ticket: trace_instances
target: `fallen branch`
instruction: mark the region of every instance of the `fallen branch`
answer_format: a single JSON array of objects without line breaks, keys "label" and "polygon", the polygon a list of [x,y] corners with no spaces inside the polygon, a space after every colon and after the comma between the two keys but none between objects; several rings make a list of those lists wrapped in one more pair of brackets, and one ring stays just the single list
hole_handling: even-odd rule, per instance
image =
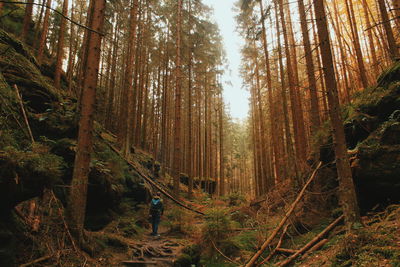
[{"label": "fallen branch", "polygon": [[334,221],[327,227],[321,232],[316,236],[302,248],[300,249],[294,254],[289,257],[285,260],[280,263],[277,264],[277,266],[284,266],[288,264],[298,256],[303,253],[309,249],[320,239],[327,233],[335,227],[344,217],[344,215],[343,215],[339,217]]},{"label": "fallen branch", "polygon": [[25,267],[30,266],[37,263],[47,260],[53,257],[56,254],[52,254],[50,255],[44,256],[39,258],[27,263],[23,264],[22,264],[18,267]]},{"label": "fallen branch", "polygon": [[188,210],[196,213],[202,215],[206,215],[202,212],[194,209],[186,205],[172,196],[172,195],[163,188],[140,170],[136,165],[136,164],[127,159],[122,155],[118,149],[117,149],[112,145],[107,142],[106,142],[110,147],[112,149],[123,159],[144,179],[153,186],[160,192],[166,196],[168,198],[178,205]]},{"label": "fallen branch", "polygon": [[303,196],[308,185],[312,182],[315,177],[317,172],[322,165],[322,161],[321,163],[320,161],[318,165],[300,192],[288,211],[284,216],[280,222],[278,226],[263,244],[259,250],[255,253],[245,266],[246,267],[251,267],[255,265],[257,260],[265,250],[270,244],[284,225],[292,213]]},{"label": "fallen branch", "polygon": [[316,244],[301,257],[301,259],[304,259],[313,252],[317,251],[318,250],[328,242],[328,239],[323,239]]},{"label": "fallen branch", "polygon": [[277,248],[276,251],[279,252],[289,254],[293,254],[298,252],[298,250],[283,248]]},{"label": "fallen branch", "polygon": [[228,257],[221,251],[216,247],[215,243],[211,240],[212,243],[214,248],[216,249],[219,254],[220,254],[226,259],[230,262],[235,264],[239,266],[240,266],[242,265],[237,262],[233,260]]},{"label": "fallen branch", "polygon": [[282,233],[280,238],[274,250],[259,264],[257,265],[261,266],[265,263],[269,261],[278,250],[278,248],[279,250],[283,240],[283,238],[285,235],[287,231],[289,225],[286,225],[286,227],[284,229],[283,233]]},{"label": "fallen branch", "polygon": [[31,129],[29,123],[24,107],[22,99],[19,92],[18,86],[15,83],[14,85],[14,89],[15,87],[17,97],[20,104],[21,109],[23,114],[24,120],[28,130],[29,135],[31,139],[32,143],[35,143]]}]

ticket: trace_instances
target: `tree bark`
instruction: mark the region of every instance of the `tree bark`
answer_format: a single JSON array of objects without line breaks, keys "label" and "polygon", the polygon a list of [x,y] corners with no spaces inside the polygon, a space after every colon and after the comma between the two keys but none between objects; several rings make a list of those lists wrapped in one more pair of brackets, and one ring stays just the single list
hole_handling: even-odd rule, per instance
[{"label": "tree bark", "polygon": [[299,11],[301,26],[304,48],[305,52],[306,64],[307,75],[310,94],[310,110],[309,112],[311,120],[311,136],[315,135],[315,134],[318,129],[320,125],[319,105],[318,100],[316,79],[315,78],[315,70],[313,61],[312,57],[312,53],[309,36],[306,16],[304,3],[303,0],[298,0]]},{"label": "tree bark", "polygon": [[[84,234],[83,236],[86,204],[88,180],[93,142],[93,134],[94,110],[96,94],[96,90],[100,59],[102,35],[94,32],[88,32],[88,38],[84,62],[83,92],[82,99],[81,115],[79,123],[78,141],[70,192],[68,200],[67,213],[70,230],[75,236],[80,244],[82,245],[84,241]],[[105,0],[90,0],[93,2],[88,26],[98,32],[102,32],[104,22]]]},{"label": "tree bark", "polygon": [[400,55],[399,50],[396,43],[390,23],[384,0],[377,0],[382,21],[386,35],[386,37],[389,47],[389,52],[390,56],[393,61],[397,60]]},{"label": "tree bark", "polygon": [[26,40],[28,33],[30,30],[30,26],[32,21],[32,17],[33,7],[34,0],[27,0],[27,3],[25,9],[25,13],[24,17],[23,26],[21,34],[21,39]]},{"label": "tree bark", "polygon": [[335,155],[337,172],[339,177],[340,193],[339,195],[345,218],[348,229],[350,230],[353,224],[360,222],[360,218],[355,190],[350,166],[347,153],[346,142],[344,132],[343,122],[340,116],[340,109],[338,97],[337,87],[335,79],[335,74],[332,57],[332,53],[328,29],[325,10],[324,0],[315,0],[315,14],[321,50],[323,67],[327,92],[329,111],[334,140]]},{"label": "tree bark", "polygon": [[[368,84],[367,76],[366,75],[366,71],[364,63],[363,56],[361,49],[359,37],[358,33],[357,22],[356,22],[353,8],[353,4],[351,0],[345,0],[346,9],[346,13],[349,21],[351,32],[353,39],[353,43],[356,55],[357,64],[359,73],[360,80],[363,87],[363,88],[367,88]],[[324,12],[325,14],[325,9]]]},{"label": "tree bark", "polygon": [[[57,50],[57,55],[55,71],[54,78],[54,83],[56,88],[60,89],[61,85],[60,86],[62,67],[63,63],[64,51],[65,27],[66,29],[66,20],[63,16],[61,19]],[[62,12],[64,16],[67,16],[68,8],[68,0],[64,0],[63,3],[63,7]]]},{"label": "tree bark", "polygon": [[173,177],[173,183],[174,193],[177,195],[179,192],[181,160],[182,159],[181,126],[181,101],[182,103],[181,94],[181,41],[182,19],[182,0],[178,0],[177,5],[177,29],[176,40],[176,59],[175,96],[175,105],[174,144]]},{"label": "tree bark", "polygon": [[41,63],[42,61],[44,50],[46,45],[46,41],[49,23],[50,11],[51,1],[53,0],[47,0],[46,7],[45,15],[44,17],[42,30],[40,38],[38,51],[37,58],[38,62]]}]

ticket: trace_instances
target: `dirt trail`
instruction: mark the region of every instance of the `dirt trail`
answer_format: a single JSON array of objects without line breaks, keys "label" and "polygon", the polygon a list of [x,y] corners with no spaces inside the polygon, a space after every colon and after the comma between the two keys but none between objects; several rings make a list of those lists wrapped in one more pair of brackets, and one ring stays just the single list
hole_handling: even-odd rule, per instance
[{"label": "dirt trail", "polygon": [[174,262],[181,253],[181,252],[184,247],[182,243],[177,239],[168,235],[167,231],[164,227],[160,227],[160,237],[151,236],[150,234],[145,234],[141,240],[133,240],[130,244],[130,248],[128,256],[128,259],[121,262],[121,266],[173,266]]}]

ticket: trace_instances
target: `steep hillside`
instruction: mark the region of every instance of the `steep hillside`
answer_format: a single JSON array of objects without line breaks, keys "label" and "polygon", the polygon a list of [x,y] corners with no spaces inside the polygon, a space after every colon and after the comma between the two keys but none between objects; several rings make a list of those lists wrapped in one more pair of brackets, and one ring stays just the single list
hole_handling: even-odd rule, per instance
[{"label": "steep hillside", "polygon": [[[74,155],[76,149],[77,123],[76,100],[52,87],[50,78],[42,74],[35,59],[27,47],[5,32],[0,30],[0,227],[0,266],[11,266],[17,255],[17,262],[26,262],[24,251],[37,245],[37,238],[24,233],[34,224],[33,220],[39,215],[40,220],[44,220],[45,215],[63,209],[72,175]],[[138,209],[137,205],[145,201],[149,192],[139,174],[135,171],[110,148],[109,144],[115,145],[113,136],[96,124],[95,144],[89,177],[87,213],[85,222],[87,230],[100,230],[122,214]],[[144,163],[144,168],[152,168],[153,161],[147,156],[138,154],[133,157],[139,159],[137,164]],[[22,103],[17,99],[16,86],[22,98]],[[28,121],[24,119],[21,104],[26,112]],[[20,249],[22,239],[26,241],[24,249]],[[44,229],[40,229],[38,235],[42,237]],[[32,133],[34,141],[30,138],[29,127]],[[57,207],[49,208],[57,202]],[[49,205],[48,210],[42,205]],[[36,208],[31,208],[33,202]],[[19,213],[20,217],[14,215]]]}]

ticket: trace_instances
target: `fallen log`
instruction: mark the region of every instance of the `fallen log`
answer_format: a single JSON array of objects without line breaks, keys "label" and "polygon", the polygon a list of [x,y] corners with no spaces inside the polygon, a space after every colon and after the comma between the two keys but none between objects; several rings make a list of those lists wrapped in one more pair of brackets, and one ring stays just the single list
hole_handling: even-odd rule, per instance
[{"label": "fallen log", "polygon": [[174,202],[176,204],[188,210],[196,213],[202,215],[206,215],[202,212],[194,209],[186,205],[172,196],[172,195],[163,188],[144,173],[140,170],[140,168],[136,166],[136,164],[125,158],[117,148],[110,144],[105,140],[112,150],[113,150],[124,160],[145,180],[150,184],[155,187],[158,191]]},{"label": "fallen log", "polygon": [[246,267],[251,267],[255,265],[257,260],[269,245],[279,232],[286,222],[303,196],[308,185],[312,182],[315,177],[317,172],[322,165],[322,161],[321,163],[320,161],[318,165],[300,192],[288,211],[284,216],[280,222],[278,226],[263,244],[259,250],[255,253],[245,266]]},{"label": "fallen log", "polygon": [[277,266],[285,266],[301,254],[308,250],[320,239],[327,233],[335,227],[344,217],[344,215],[343,215],[339,217],[334,221],[327,227],[310,241],[302,248],[298,250],[295,254],[292,255],[285,260],[277,264]]}]

